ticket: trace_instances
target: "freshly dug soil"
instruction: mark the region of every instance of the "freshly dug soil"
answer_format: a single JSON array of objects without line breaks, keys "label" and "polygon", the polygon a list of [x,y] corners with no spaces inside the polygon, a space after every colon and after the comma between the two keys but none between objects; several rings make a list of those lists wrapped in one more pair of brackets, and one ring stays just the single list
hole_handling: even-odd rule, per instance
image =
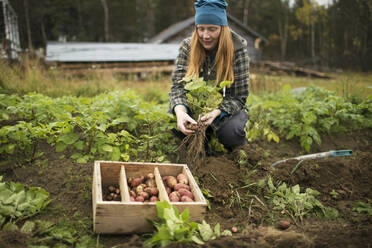
[{"label": "freshly dug soil", "polygon": [[[313,147],[310,153],[344,149],[352,150],[353,154],[349,157],[328,158],[304,161],[299,164],[295,159],[271,168],[273,162],[305,154],[297,142],[283,140],[278,144],[261,141],[241,147],[231,153],[207,157],[203,165],[190,168],[201,188],[208,191],[212,197],[207,197],[210,203],[210,208],[206,214],[205,219],[211,226],[220,223],[222,229],[231,229],[234,225],[239,231],[230,237],[223,237],[206,243],[203,247],[336,247],[372,247],[372,217],[352,210],[358,201],[367,202],[372,196],[372,129],[343,134],[324,136],[322,145]],[[92,206],[91,191],[93,163],[78,164],[61,157],[50,148],[45,148],[46,159],[23,167],[9,167],[0,169],[5,181],[16,181],[31,186],[41,186],[49,192],[53,201],[44,212],[35,217],[57,222],[62,217],[71,217],[71,220],[92,219]],[[321,193],[317,198],[324,206],[336,208],[341,216],[336,220],[327,220],[311,217],[296,226],[286,214],[274,213],[265,201],[264,194],[257,185],[258,180],[265,179],[270,174],[274,182],[285,182],[288,186],[300,185],[301,189],[311,188]],[[142,247],[143,239],[141,235],[100,235],[100,243],[107,247]],[[0,232],[0,247],[23,247],[29,236],[18,233],[8,233]],[[279,220],[287,220],[291,222],[290,228],[283,230],[278,227]],[[172,244],[167,247],[201,247],[193,244]],[[92,221],[86,231],[92,235]]]}]

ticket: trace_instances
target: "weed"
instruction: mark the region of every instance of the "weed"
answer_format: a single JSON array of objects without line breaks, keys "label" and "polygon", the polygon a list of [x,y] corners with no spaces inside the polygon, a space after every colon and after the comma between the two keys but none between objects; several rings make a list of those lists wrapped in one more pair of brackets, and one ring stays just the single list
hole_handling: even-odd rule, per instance
[{"label": "weed", "polygon": [[360,202],[357,203],[355,207],[354,206],[352,210],[357,212],[361,214],[366,214],[370,216],[372,216],[372,200],[369,200],[368,198],[368,203]]},{"label": "weed", "polygon": [[329,208],[324,207],[322,203],[315,198],[320,194],[318,191],[307,188],[304,193],[300,193],[300,186],[296,185],[292,187],[288,187],[285,183],[278,184],[280,185],[276,187],[273,183],[271,177],[269,177],[267,182],[269,191],[269,193],[266,197],[273,206],[274,210],[285,211],[292,219],[297,225],[298,221],[302,222],[304,218],[308,216],[315,215],[319,217],[334,218],[338,216],[337,210]]}]

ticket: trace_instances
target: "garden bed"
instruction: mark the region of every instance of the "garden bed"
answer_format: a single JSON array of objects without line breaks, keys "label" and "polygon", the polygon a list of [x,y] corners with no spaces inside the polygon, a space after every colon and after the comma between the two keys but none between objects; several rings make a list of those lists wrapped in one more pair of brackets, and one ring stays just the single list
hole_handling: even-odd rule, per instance
[{"label": "garden bed", "polygon": [[[238,228],[238,233],[208,242],[202,247],[367,247],[371,245],[372,219],[370,215],[359,213],[355,208],[358,202],[365,202],[372,197],[371,189],[372,185],[371,151],[372,133],[370,129],[356,132],[335,135],[331,138],[323,137],[323,144],[312,147],[312,152],[319,152],[334,149],[352,149],[354,154],[350,157],[330,158],[304,161],[301,166],[291,175],[294,164],[289,162],[272,169],[271,164],[281,159],[291,157],[301,151],[297,142],[283,140],[278,144],[259,141],[245,146],[231,154],[208,157],[203,166],[190,168],[191,172],[195,176],[202,191],[208,190],[209,194],[210,209],[206,213],[205,220],[212,225],[219,223],[223,229],[229,229],[234,226]],[[38,218],[56,221],[66,217],[86,233],[93,233],[91,189],[93,168],[93,163],[79,164],[67,159],[61,159],[59,155],[46,146],[44,150],[47,162],[43,163],[37,162],[25,167],[2,168],[6,180],[18,181],[28,185],[44,187],[50,193],[53,200],[45,212],[41,213]],[[247,186],[270,174],[275,182],[283,181],[292,186],[298,184],[302,189],[311,188],[321,193],[318,198],[324,205],[337,209],[340,215],[336,221],[311,217],[295,225],[288,215],[277,213],[268,206],[263,193],[254,186]],[[142,247],[143,239],[138,233],[130,235],[100,235],[99,242],[106,247]],[[4,231],[1,236],[0,247],[20,247],[31,237],[26,235],[5,236]],[[289,220],[292,225],[285,231],[278,229],[279,220]],[[191,244],[177,244],[169,247],[198,247]]]}]

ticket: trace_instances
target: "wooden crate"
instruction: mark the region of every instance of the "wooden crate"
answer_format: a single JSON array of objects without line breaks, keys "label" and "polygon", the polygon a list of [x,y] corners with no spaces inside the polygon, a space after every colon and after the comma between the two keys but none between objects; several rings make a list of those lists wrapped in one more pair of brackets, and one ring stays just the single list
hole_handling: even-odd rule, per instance
[{"label": "wooden crate", "polygon": [[[206,201],[191,173],[186,164],[150,163],[129,162],[95,161],[94,165],[92,195],[93,209],[93,225],[95,233],[141,233],[153,231],[153,227],[148,223],[147,219],[157,219],[156,202],[131,202],[128,189],[127,178],[132,177],[144,176],[150,172],[154,173],[157,186],[159,193],[159,201],[165,200],[169,202],[168,196],[161,178],[167,175],[175,176],[180,173],[184,174],[188,177],[191,190],[195,198],[195,202],[170,202],[173,205],[181,212],[188,208],[191,221],[201,221],[207,205]],[[120,185],[121,201],[105,201],[103,198],[103,188],[107,185],[114,185],[112,184]]]}]

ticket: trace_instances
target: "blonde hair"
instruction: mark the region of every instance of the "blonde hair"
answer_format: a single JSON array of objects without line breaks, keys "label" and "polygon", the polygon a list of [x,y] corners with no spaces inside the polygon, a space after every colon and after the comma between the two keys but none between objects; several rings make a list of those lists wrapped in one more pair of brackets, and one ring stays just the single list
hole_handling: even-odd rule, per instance
[{"label": "blonde hair", "polygon": [[[218,43],[218,48],[214,62],[214,64],[217,68],[216,82],[217,84],[223,81],[234,81],[233,61],[234,51],[234,45],[232,39],[230,30],[228,26],[223,26],[222,25]],[[202,66],[206,59],[206,54],[205,50],[202,45],[199,41],[197,31],[195,30],[192,35],[191,42],[191,49],[188,68],[186,73],[186,77],[199,76],[200,70]]]}]

